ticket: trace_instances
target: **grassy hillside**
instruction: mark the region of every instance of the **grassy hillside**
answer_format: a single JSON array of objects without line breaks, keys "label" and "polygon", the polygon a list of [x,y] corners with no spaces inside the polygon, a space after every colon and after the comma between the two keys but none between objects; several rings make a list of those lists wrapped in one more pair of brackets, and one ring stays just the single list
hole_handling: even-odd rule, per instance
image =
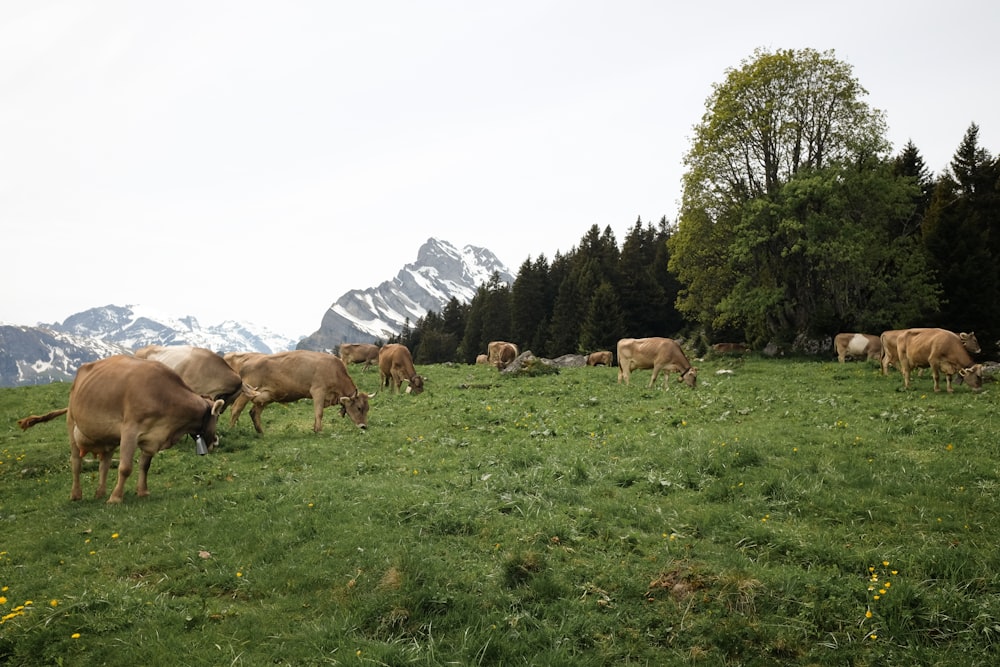
[{"label": "grassy hillside", "polygon": [[[63,419],[20,432],[15,419],[66,405],[68,384],[0,390],[0,661],[10,664],[125,665],[601,665],[605,664],[832,665],[996,664],[1000,657],[1000,465],[997,388],[934,395],[929,376],[904,393],[899,373],[883,379],[874,365],[750,359],[703,361],[697,390],[672,382],[669,391],[645,389],[649,372],[637,372],[630,387],[615,385],[616,368],[579,368],[541,377],[504,377],[485,367],[422,366],[429,388],[420,396],[377,395],[365,433],[329,409],[322,434],[313,434],[310,402],[266,408],[263,437],[254,432],[246,414],[233,430],[225,413],[220,450],[199,458],[190,439],[154,458],[149,498],[137,499],[131,478],[121,507],[94,500],[96,462],[85,467],[83,502],[69,502],[68,443]],[[377,374],[353,372],[361,389],[375,390]]]}]

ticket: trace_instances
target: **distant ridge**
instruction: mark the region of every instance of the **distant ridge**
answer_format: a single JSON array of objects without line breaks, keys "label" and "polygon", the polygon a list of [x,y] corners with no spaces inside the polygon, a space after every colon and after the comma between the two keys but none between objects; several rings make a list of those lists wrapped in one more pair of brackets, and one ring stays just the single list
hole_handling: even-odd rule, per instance
[{"label": "distant ridge", "polygon": [[430,238],[418,250],[416,261],[404,266],[392,280],[388,280],[373,288],[351,290],[334,302],[324,315],[319,330],[298,343],[298,349],[332,350],[344,342],[368,342],[383,341],[400,332],[407,321],[413,324],[430,310],[440,313],[452,297],[464,303],[471,300],[480,286],[487,282],[495,272],[502,282],[512,283],[514,279],[507,267],[488,249],[470,246],[459,249],[446,241]]},{"label": "distant ridge", "polygon": [[[75,313],[61,323],[26,326],[0,324],[0,387],[44,384],[55,381],[71,381],[82,364],[116,354],[128,354],[149,344],[199,346],[219,352],[238,351],[277,352],[296,348],[296,341],[249,323],[227,321],[217,325],[202,326],[194,316],[170,317],[140,305],[106,305]],[[479,287],[497,273],[501,281],[513,283],[513,275],[488,249],[467,246],[459,250],[449,243],[431,238],[418,249],[417,260],[401,269],[395,278],[373,288],[348,291],[326,310],[319,330],[297,345],[303,349],[331,350],[343,342],[370,342],[399,333],[408,318],[413,324],[430,310],[441,312],[452,296],[462,302],[470,301]]]}]

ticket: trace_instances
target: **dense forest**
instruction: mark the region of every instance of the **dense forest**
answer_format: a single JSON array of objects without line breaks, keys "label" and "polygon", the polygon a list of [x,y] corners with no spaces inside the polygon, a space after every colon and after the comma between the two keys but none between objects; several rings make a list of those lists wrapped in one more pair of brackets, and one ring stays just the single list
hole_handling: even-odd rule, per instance
[{"label": "dense forest", "polygon": [[569,253],[526,258],[510,286],[494,276],[469,303],[449,302],[441,313],[431,312],[393,338],[411,347],[417,363],[473,362],[491,340],[507,340],[547,358],[610,348],[622,337],[681,336],[700,354],[710,341],[746,342],[758,349],[768,343],[793,351],[797,341],[826,338],[840,331],[876,332],[914,326],[938,326],[957,331],[975,331],[988,356],[995,354],[1000,331],[1000,161],[979,144],[979,125],[971,123],[944,172],[933,176],[912,140],[896,156],[890,153],[883,113],[864,103],[865,90],[832,51],[758,51],[714,86],[686,155],[681,210],[676,221],[635,222],[620,245],[610,229],[592,225]]}]

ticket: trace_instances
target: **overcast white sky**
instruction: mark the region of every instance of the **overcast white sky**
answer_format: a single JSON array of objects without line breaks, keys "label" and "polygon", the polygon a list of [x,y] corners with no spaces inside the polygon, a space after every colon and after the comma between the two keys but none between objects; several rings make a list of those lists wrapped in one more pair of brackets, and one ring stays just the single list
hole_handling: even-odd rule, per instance
[{"label": "overcast white sky", "polygon": [[542,0],[495,2],[445,1],[88,1],[4,0],[0,5],[0,217],[4,252],[0,261],[0,322],[25,325],[59,321],[91,306],[139,304],[173,316],[194,315],[204,326],[236,318],[296,337],[316,331],[328,306],[345,292],[391,279],[429,237],[489,248],[515,272],[526,258],[569,251],[593,224],[612,227],[620,244],[636,219],[676,218],[684,156],[713,86],[759,47],[833,49],[869,92],[868,103],[886,112],[895,151],[912,138],[933,173],[943,172],[971,122],[979,123],[981,146],[1000,154],[999,3],[982,1],[703,2]]}]

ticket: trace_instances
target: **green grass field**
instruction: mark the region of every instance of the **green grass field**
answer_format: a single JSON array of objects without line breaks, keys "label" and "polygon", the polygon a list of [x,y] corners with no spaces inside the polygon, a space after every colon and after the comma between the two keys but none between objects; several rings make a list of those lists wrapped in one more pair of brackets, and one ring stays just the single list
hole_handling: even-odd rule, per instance
[{"label": "green grass field", "polygon": [[[198,458],[190,438],[153,459],[149,498],[136,498],[134,474],[121,507],[94,500],[97,464],[87,461],[83,502],[69,502],[68,440],[63,419],[20,432],[15,420],[66,405],[68,384],[0,390],[0,664],[27,665],[991,665],[1000,662],[1000,471],[997,386],[934,395],[929,377],[914,378],[914,389],[903,392],[901,375],[880,376],[875,364],[757,359],[703,360],[698,389],[647,390],[648,371],[635,372],[632,387],[616,385],[616,368],[565,369],[557,375],[506,377],[487,367],[426,366],[427,390],[419,397],[381,393],[374,399],[367,433],[328,409],[323,432],[314,435],[309,401],[264,410],[264,436],[255,434],[246,413],[234,430],[223,415],[220,450]],[[375,391],[378,374],[351,371],[362,390]]]}]

